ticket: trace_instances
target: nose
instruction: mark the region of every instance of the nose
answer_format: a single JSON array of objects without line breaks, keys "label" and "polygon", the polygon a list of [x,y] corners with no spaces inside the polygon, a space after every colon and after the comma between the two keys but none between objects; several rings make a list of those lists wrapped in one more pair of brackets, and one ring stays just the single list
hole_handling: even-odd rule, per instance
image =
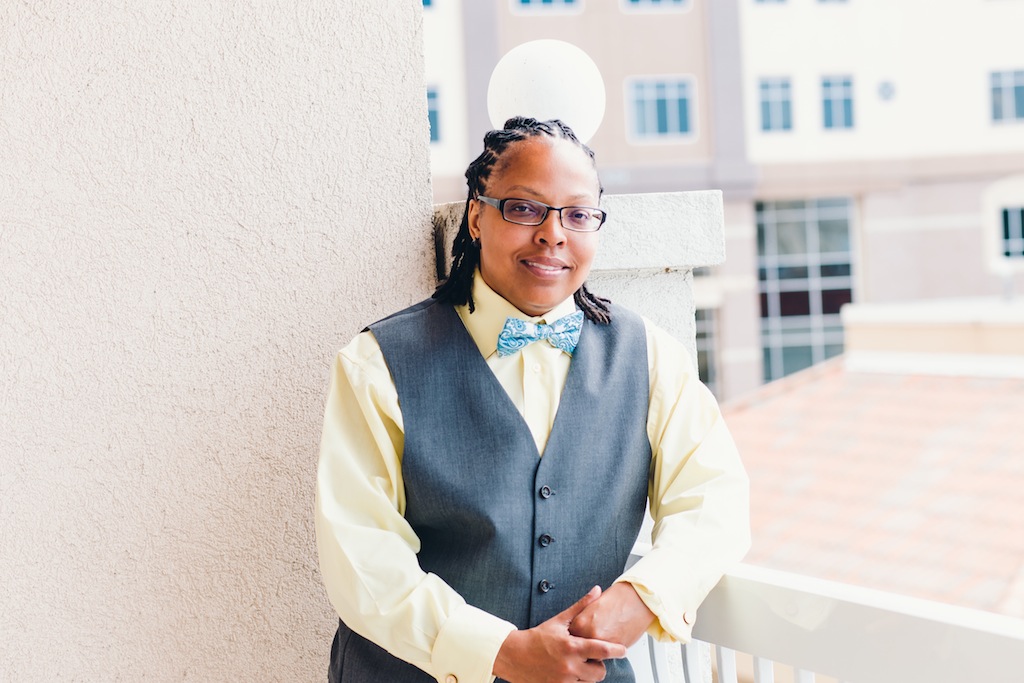
[{"label": "nose", "polygon": [[540,225],[536,227],[535,236],[535,240],[543,244],[550,246],[556,246],[564,244],[566,240],[566,232],[561,223],[560,214],[558,211],[549,210],[545,219]]}]

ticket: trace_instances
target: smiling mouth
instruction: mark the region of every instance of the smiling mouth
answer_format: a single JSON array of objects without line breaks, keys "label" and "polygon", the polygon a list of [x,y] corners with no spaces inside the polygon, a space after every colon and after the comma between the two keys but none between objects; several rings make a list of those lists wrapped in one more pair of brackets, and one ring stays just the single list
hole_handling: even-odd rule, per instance
[{"label": "smiling mouth", "polygon": [[560,264],[551,264],[528,260],[524,260],[523,263],[528,267],[546,273],[557,273],[567,269],[567,266]]}]

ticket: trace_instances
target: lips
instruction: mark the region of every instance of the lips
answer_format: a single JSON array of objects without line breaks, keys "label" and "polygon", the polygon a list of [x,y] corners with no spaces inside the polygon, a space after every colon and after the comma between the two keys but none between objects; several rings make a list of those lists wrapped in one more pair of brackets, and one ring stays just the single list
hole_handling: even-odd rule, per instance
[{"label": "lips", "polygon": [[535,257],[535,258],[522,259],[521,263],[533,271],[543,274],[557,274],[569,269],[569,265],[559,259],[546,257]]}]

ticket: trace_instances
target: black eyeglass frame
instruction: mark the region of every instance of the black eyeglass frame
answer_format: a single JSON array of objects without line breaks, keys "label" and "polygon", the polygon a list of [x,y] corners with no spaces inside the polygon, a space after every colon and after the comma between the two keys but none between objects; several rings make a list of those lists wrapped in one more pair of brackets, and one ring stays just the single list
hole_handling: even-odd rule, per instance
[{"label": "black eyeglass frame", "polygon": [[[576,205],[561,207],[553,207],[537,200],[513,197],[498,199],[481,195],[476,197],[478,201],[498,209],[504,220],[514,224],[535,227],[543,224],[552,210],[558,213],[559,221],[563,228],[575,232],[598,232],[607,219],[608,215],[606,211],[601,208]],[[504,208],[508,201],[528,202],[546,208],[539,221],[532,223],[527,223],[509,218],[505,213]],[[585,209],[600,215],[600,221],[594,229],[582,229],[566,225],[562,218],[562,211],[566,209]]]}]

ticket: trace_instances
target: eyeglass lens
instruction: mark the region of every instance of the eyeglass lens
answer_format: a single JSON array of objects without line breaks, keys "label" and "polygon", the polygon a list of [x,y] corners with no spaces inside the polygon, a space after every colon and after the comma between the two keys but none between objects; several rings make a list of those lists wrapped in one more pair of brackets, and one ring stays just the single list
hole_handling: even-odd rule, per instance
[{"label": "eyeglass lens", "polygon": [[[511,222],[527,225],[539,225],[544,221],[549,210],[548,206],[529,200],[509,199],[504,203],[503,217]],[[597,230],[601,225],[604,212],[586,207],[565,207],[560,210],[560,217],[563,226],[570,229],[586,231]]]}]

